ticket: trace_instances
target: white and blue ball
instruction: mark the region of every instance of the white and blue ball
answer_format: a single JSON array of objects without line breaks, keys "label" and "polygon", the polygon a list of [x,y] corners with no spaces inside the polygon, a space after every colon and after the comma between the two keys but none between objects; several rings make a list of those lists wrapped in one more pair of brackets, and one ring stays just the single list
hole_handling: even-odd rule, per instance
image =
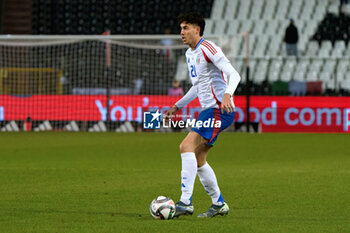
[{"label": "white and blue ball", "polygon": [[150,212],[153,218],[157,219],[168,220],[173,218],[175,213],[175,204],[171,198],[164,196],[158,196],[158,197],[154,199],[151,203],[150,208]]}]

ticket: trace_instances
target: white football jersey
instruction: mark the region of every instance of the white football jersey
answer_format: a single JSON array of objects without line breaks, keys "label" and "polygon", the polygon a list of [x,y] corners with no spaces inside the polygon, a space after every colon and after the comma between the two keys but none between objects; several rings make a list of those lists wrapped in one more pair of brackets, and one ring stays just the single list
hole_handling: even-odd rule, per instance
[{"label": "white football jersey", "polygon": [[[187,50],[185,55],[190,77],[194,88],[196,92],[200,102],[202,109],[213,108],[220,108],[220,105],[227,87],[227,81],[222,71],[223,67],[230,62],[223,53],[221,49],[211,41],[208,41],[202,38],[199,42],[194,50],[190,48]],[[233,104],[232,97],[231,100],[233,106]]]}]

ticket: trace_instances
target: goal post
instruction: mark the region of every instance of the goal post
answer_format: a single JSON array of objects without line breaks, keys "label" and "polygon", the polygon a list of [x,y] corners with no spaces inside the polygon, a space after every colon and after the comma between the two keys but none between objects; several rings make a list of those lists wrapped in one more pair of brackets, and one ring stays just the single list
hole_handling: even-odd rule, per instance
[{"label": "goal post", "polygon": [[[33,122],[33,130],[70,130],[107,131],[137,130],[142,120],[142,112],[159,108],[163,111],[181,97],[169,94],[169,90],[172,86],[174,80],[178,80],[185,93],[191,85],[187,70],[186,62],[184,54],[188,46],[183,45],[179,35],[111,35],[89,36],[46,36],[0,36],[0,106],[1,110],[0,125],[0,131],[4,129],[7,123],[13,121],[22,129],[22,123],[29,119]],[[213,41],[223,48],[225,53],[230,53],[232,39],[206,35],[206,39]],[[198,111],[198,106],[194,106],[189,111]],[[230,59],[238,54],[231,54]],[[126,122],[131,123],[123,127]]]}]

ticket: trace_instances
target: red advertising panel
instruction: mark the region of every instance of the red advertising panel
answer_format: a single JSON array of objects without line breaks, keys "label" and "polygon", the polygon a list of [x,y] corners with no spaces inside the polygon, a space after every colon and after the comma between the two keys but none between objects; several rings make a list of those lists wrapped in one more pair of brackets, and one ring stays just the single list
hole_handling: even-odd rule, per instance
[{"label": "red advertising panel", "polygon": [[[293,97],[255,96],[251,98],[250,120],[256,122],[260,122],[262,127],[262,132],[350,132],[350,97]],[[245,108],[237,109],[236,121],[241,121],[245,119]],[[236,104],[238,107],[245,106],[245,99],[237,99]]]},{"label": "red advertising panel", "polygon": [[[251,96],[250,120],[256,122],[261,122],[261,127],[263,132],[350,132],[350,97],[292,97],[270,96]],[[27,97],[20,97],[5,95],[0,95],[0,121],[6,120],[24,120],[29,116],[34,120],[53,120],[58,121],[65,120],[94,121],[105,120],[107,117],[106,96],[102,95],[35,95]],[[110,96],[110,119],[113,121],[135,121],[142,122],[142,111],[154,111],[158,109],[162,112],[164,112],[177,101],[180,97],[161,96],[119,95],[121,96]],[[246,98],[243,96],[238,96],[234,98],[236,106],[236,122],[244,122],[246,118]],[[184,118],[187,116],[196,117],[200,111],[200,106],[197,99],[179,112]]]}]

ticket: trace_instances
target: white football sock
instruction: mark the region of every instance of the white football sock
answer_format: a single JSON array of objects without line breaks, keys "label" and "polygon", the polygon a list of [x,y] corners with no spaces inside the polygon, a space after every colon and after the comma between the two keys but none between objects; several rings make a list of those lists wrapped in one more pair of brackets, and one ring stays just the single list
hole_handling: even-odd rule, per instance
[{"label": "white football sock", "polygon": [[192,196],[195,179],[197,171],[197,161],[194,152],[187,152],[181,154],[182,163],[181,180],[181,186],[182,194],[180,200],[182,202],[186,204],[190,204]]},{"label": "white football sock", "polygon": [[200,181],[202,184],[207,193],[211,198],[214,205],[221,205],[225,202],[221,194],[214,171],[213,170],[207,162],[206,164],[201,167],[197,169],[197,171]]}]

